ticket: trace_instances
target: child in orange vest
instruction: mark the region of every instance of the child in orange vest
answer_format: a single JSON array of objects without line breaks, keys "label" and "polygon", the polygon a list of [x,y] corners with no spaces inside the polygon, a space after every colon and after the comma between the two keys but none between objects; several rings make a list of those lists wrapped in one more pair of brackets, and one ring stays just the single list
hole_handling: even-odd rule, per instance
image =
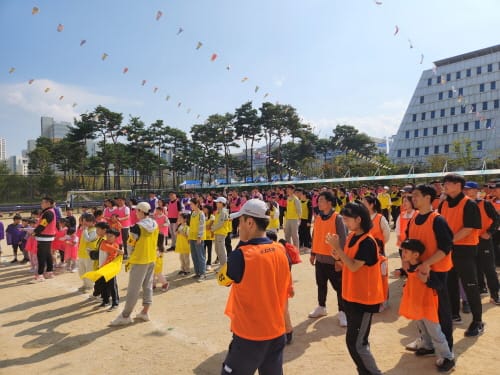
[{"label": "child in orange vest", "polygon": [[438,297],[436,289],[447,287],[435,277],[432,271],[424,273],[417,268],[421,263],[420,256],[425,250],[424,244],[420,241],[415,239],[407,239],[401,243],[402,253],[402,260],[410,265],[407,271],[408,277],[401,299],[399,314],[409,319],[415,320],[421,335],[422,343],[421,347],[415,351],[415,356],[439,355],[436,364],[438,372],[450,372],[455,366],[454,354],[450,351],[448,343],[439,323],[438,312]]}]

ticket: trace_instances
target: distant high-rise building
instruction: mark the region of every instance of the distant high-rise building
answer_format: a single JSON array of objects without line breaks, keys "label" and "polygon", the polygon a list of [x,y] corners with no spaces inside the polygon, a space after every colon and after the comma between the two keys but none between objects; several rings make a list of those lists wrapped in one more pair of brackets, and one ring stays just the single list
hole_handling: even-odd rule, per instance
[{"label": "distant high-rise building", "polygon": [[72,126],[70,122],[63,121],[59,122],[55,122],[53,118],[41,116],[41,136],[51,139],[53,141],[58,141],[62,139],[66,136],[69,131],[69,127]]},{"label": "distant high-rise building", "polygon": [[396,135],[393,136],[389,157],[394,162],[412,163],[422,161],[430,156],[437,155],[448,156],[452,159],[459,156],[458,150],[463,154],[466,144],[470,145],[473,157],[479,159],[499,157],[500,137],[497,128],[500,124],[500,45],[491,47],[436,61],[434,70],[430,69],[423,72]]},{"label": "distant high-rise building", "polygon": [[36,145],[36,140],[28,140],[27,143],[27,152],[29,153],[33,151],[34,149],[35,151]]},{"label": "distant high-rise building", "polygon": [[6,160],[6,140],[4,138],[0,138],[0,159],[1,161]]},{"label": "distant high-rise building", "polygon": [[15,156],[10,156],[7,161],[7,166],[9,169],[13,174],[24,175],[28,175],[28,168],[29,160],[27,157],[19,156],[13,155]]}]

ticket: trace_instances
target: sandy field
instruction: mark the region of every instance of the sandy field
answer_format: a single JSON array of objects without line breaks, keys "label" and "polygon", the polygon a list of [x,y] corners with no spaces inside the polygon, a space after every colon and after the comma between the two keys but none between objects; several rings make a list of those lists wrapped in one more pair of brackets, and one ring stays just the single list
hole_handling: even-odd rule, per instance
[{"label": "sandy field", "polygon": [[[98,302],[90,301],[76,289],[82,284],[76,273],[63,273],[43,283],[28,284],[32,277],[26,265],[9,265],[13,251],[2,241],[3,256],[0,260],[0,374],[81,374],[104,373],[108,375],[139,374],[219,374],[231,336],[228,319],[223,313],[229,289],[218,286],[213,272],[204,283],[198,283],[188,277],[178,277],[179,256],[171,252],[166,254],[164,268],[170,282],[170,290],[164,293],[156,291],[150,313],[151,321],[118,328],[109,327],[108,323],[119,313],[97,308]],[[294,341],[284,351],[284,373],[290,375],[301,374],[356,374],[355,368],[345,346],[345,329],[338,326],[335,292],[330,288],[327,302],[328,316],[318,319],[310,319],[306,316],[317,305],[314,269],[309,263],[309,255],[302,255],[303,262],[292,267],[296,295],[290,302],[290,310],[294,328]],[[390,280],[390,308],[374,317],[371,334],[371,348],[379,366],[386,375],[437,373],[434,365],[435,357],[417,358],[403,347],[417,336],[414,324],[397,315],[403,280]],[[488,303],[489,298],[483,297],[485,333],[477,338],[465,338],[463,334],[471,319],[470,314],[462,314],[463,324],[455,327],[454,335],[457,364],[454,374],[499,374],[498,365],[493,359],[499,359],[500,327],[500,308]],[[399,264],[393,232],[389,249],[391,271]],[[123,270],[118,279],[122,303],[126,298],[128,276]]]}]

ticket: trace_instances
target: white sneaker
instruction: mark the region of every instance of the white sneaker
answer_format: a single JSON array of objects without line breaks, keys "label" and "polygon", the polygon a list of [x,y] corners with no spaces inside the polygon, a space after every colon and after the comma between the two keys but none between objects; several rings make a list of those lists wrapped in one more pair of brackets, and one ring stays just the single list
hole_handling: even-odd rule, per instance
[{"label": "white sneaker", "polygon": [[421,337],[418,337],[417,339],[410,343],[405,346],[405,349],[411,351],[416,351],[420,348],[423,347],[423,341]]},{"label": "white sneaker", "polygon": [[143,313],[142,312],[138,313],[135,317],[135,319],[141,320],[146,322],[149,321],[150,321],[149,315],[147,313]]},{"label": "white sneaker", "polygon": [[339,325],[342,327],[347,327],[347,321],[346,317],[345,312],[341,311],[339,311],[338,315]]},{"label": "white sneaker", "polygon": [[112,321],[111,321],[109,325],[112,326],[119,326],[131,324],[133,323],[133,321],[131,317],[124,317],[121,313],[119,316]]},{"label": "white sneaker", "polygon": [[316,318],[320,317],[325,316],[327,315],[327,311],[326,307],[321,306],[317,306],[313,311],[309,313],[308,317],[311,318]]},{"label": "white sneaker", "polygon": [[28,283],[33,284],[34,284],[45,281],[45,279],[43,275],[38,275],[40,276],[35,276],[34,279],[33,279]]},{"label": "white sneaker", "polygon": [[206,265],[206,271],[212,271],[212,267],[210,265]]}]

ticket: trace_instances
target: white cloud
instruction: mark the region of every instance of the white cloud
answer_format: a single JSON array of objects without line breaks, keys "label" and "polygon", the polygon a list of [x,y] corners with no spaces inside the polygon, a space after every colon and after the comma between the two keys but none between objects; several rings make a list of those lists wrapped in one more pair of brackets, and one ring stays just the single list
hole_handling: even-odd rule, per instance
[{"label": "white cloud", "polygon": [[361,132],[373,137],[384,137],[396,134],[408,104],[401,100],[397,99],[383,102],[375,109],[374,113],[361,115],[343,115],[333,118],[305,119],[304,121],[310,123],[313,127],[315,133],[321,137],[328,137],[332,135],[332,130],[338,125],[350,125],[355,127]]}]

